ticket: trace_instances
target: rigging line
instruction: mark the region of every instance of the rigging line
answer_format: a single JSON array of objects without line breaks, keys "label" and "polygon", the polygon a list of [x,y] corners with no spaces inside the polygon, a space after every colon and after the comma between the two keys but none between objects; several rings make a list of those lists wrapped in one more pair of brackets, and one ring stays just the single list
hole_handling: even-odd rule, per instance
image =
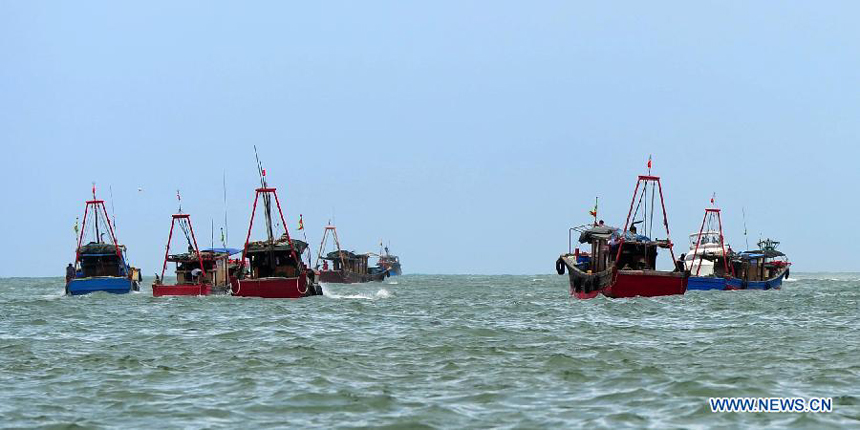
[{"label": "rigging line", "polygon": [[635,224],[635,220],[638,214],[638,211],[642,203],[644,195],[644,188],[643,190],[643,194],[641,195],[638,203],[631,219],[632,224],[631,225]]},{"label": "rigging line", "polygon": [[183,232],[187,242],[189,248],[193,247],[192,246],[192,242],[190,237],[189,234],[187,225],[188,221],[187,219],[180,219],[179,223],[180,227],[180,228]]},{"label": "rigging line", "polygon": [[656,192],[655,188],[657,184],[652,182],[652,192],[651,207],[650,222],[649,230],[652,236],[648,236],[651,237],[653,236],[653,230],[654,212],[655,204],[654,206],[654,201]]},{"label": "rigging line", "polygon": [[648,215],[647,208],[648,210],[647,194],[648,184],[647,181],[643,189],[643,197],[644,201],[643,208],[643,213],[642,234],[647,237],[648,235],[647,229],[648,227],[647,221]]}]

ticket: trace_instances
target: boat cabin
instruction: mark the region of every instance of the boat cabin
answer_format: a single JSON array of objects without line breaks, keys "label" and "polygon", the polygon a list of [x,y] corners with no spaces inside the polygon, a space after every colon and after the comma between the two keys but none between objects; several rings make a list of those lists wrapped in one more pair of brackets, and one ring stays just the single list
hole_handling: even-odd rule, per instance
[{"label": "boat cabin", "polygon": [[[238,263],[229,261],[230,252],[235,253],[239,250],[201,250],[200,257],[203,265],[202,269],[196,254],[193,250],[183,254],[169,255],[167,259],[168,262],[176,263],[176,283],[181,285],[184,284],[195,284],[200,283],[216,285],[225,285],[229,282],[230,276],[234,274],[238,267]],[[201,269],[198,276],[194,277],[195,269]],[[202,276],[202,280],[198,278]]]},{"label": "boat cabin", "polygon": [[117,246],[113,244],[99,243],[92,242],[82,246],[79,250],[79,255],[80,259],[76,277],[80,278],[103,277],[125,277],[129,273],[122,254],[126,248],[122,245]]},{"label": "boat cabin", "polygon": [[331,266],[328,270],[335,271],[344,271],[362,274],[368,273],[369,264],[368,266],[369,254],[359,254],[349,251],[331,251],[323,259],[326,263],[330,262]]},{"label": "boat cabin", "polygon": [[[255,279],[276,277],[289,278],[295,278],[300,275],[304,266],[302,262],[294,260],[293,255],[299,258],[308,247],[307,243],[296,239],[292,239],[292,248],[286,234],[273,243],[266,241],[250,242],[247,246],[246,257],[250,262],[250,277]],[[295,254],[292,253],[295,248]]]},{"label": "boat cabin", "polygon": [[736,255],[731,262],[737,278],[746,281],[754,282],[757,281],[765,281],[775,277],[788,266],[787,260],[782,252],[774,250],[756,250],[754,251],[746,251]]},{"label": "boat cabin", "polygon": [[[630,232],[627,232],[624,242],[620,244],[620,229],[607,226],[596,226],[582,231],[579,239],[580,243],[590,243],[592,251],[590,255],[577,253],[577,267],[581,270],[595,273],[607,270],[618,258],[617,267],[621,270],[656,270],[656,261],[658,253],[658,248],[668,248],[670,244],[665,240],[652,240],[647,237]],[[618,251],[620,246],[622,248],[620,254]]]}]

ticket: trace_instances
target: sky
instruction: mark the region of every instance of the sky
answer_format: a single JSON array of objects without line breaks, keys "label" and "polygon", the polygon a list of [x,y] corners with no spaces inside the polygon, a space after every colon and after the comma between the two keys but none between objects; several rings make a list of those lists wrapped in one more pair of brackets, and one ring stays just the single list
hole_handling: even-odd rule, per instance
[{"label": "sky", "polygon": [[300,213],[315,253],[327,221],[335,222],[344,248],[378,252],[380,239],[402,258],[404,273],[489,274],[553,273],[555,259],[568,248],[567,228],[588,222],[595,196],[600,196],[599,217],[611,224],[623,224],[637,177],[652,156],[652,173],[662,177],[669,223],[677,254],[687,251],[687,235],[697,231],[712,194],[723,211],[725,233],[734,250],[745,248],[744,220],[752,247],[760,236],[780,240],[796,271],[860,271],[856,257],[860,138],[860,2],[716,2],[438,1],[426,2],[20,1],[0,0],[0,144],[2,148],[0,227],[6,250],[0,276],[60,276],[75,254],[74,218],[81,217],[93,183],[116,217],[118,240],[128,246],[130,261],[148,276],[160,269],[178,188],[203,244],[227,222],[230,246],[243,246],[258,178],[253,148],[256,144],[271,186],[276,186],[293,236]]}]

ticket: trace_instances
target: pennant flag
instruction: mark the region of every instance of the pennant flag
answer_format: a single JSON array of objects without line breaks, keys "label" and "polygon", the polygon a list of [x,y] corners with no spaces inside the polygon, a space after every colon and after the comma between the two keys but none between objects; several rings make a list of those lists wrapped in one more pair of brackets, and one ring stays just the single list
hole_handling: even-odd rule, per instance
[{"label": "pennant flag", "polygon": [[181,202],[181,197],[180,192],[181,191],[177,190],[176,194],[177,200]]},{"label": "pennant flag", "polygon": [[74,227],[74,231],[76,235],[79,233],[79,218],[76,217],[76,219]]},{"label": "pennant flag", "polygon": [[220,229],[221,233],[221,242],[223,243],[225,242],[225,238],[224,229],[222,228]]},{"label": "pennant flag", "polygon": [[710,202],[713,206],[715,203],[715,193],[711,196]]},{"label": "pennant flag", "polygon": [[95,201],[96,195],[96,187],[94,181],[92,185],[92,190],[93,198]]},{"label": "pennant flag", "polygon": [[589,214],[594,217],[598,216],[597,215],[598,209],[598,200],[596,196],[595,200],[595,204],[593,210],[589,211]]},{"label": "pennant flag", "polygon": [[262,176],[264,176],[265,178],[266,174],[266,170],[264,169],[262,169]]},{"label": "pennant flag", "polygon": [[649,157],[647,164],[647,168],[650,169],[652,168],[652,158],[650,154]]},{"label": "pennant flag", "polygon": [[300,218],[298,224],[298,230],[304,230],[303,222],[303,218],[302,214],[300,214]]}]

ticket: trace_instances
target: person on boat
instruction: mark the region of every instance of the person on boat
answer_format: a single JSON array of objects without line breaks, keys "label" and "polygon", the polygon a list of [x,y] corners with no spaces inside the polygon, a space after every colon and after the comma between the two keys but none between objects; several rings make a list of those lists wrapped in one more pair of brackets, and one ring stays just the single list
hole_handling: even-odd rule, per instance
[{"label": "person on boat", "polygon": [[71,280],[75,278],[75,271],[74,266],[70,263],[69,263],[66,269],[66,283],[68,284]]},{"label": "person on boat", "polygon": [[202,271],[200,268],[194,268],[191,272],[193,282],[199,282]]},{"label": "person on boat", "polygon": [[599,220],[598,226],[601,227],[605,226],[604,225],[604,220],[600,219],[602,220]]}]

